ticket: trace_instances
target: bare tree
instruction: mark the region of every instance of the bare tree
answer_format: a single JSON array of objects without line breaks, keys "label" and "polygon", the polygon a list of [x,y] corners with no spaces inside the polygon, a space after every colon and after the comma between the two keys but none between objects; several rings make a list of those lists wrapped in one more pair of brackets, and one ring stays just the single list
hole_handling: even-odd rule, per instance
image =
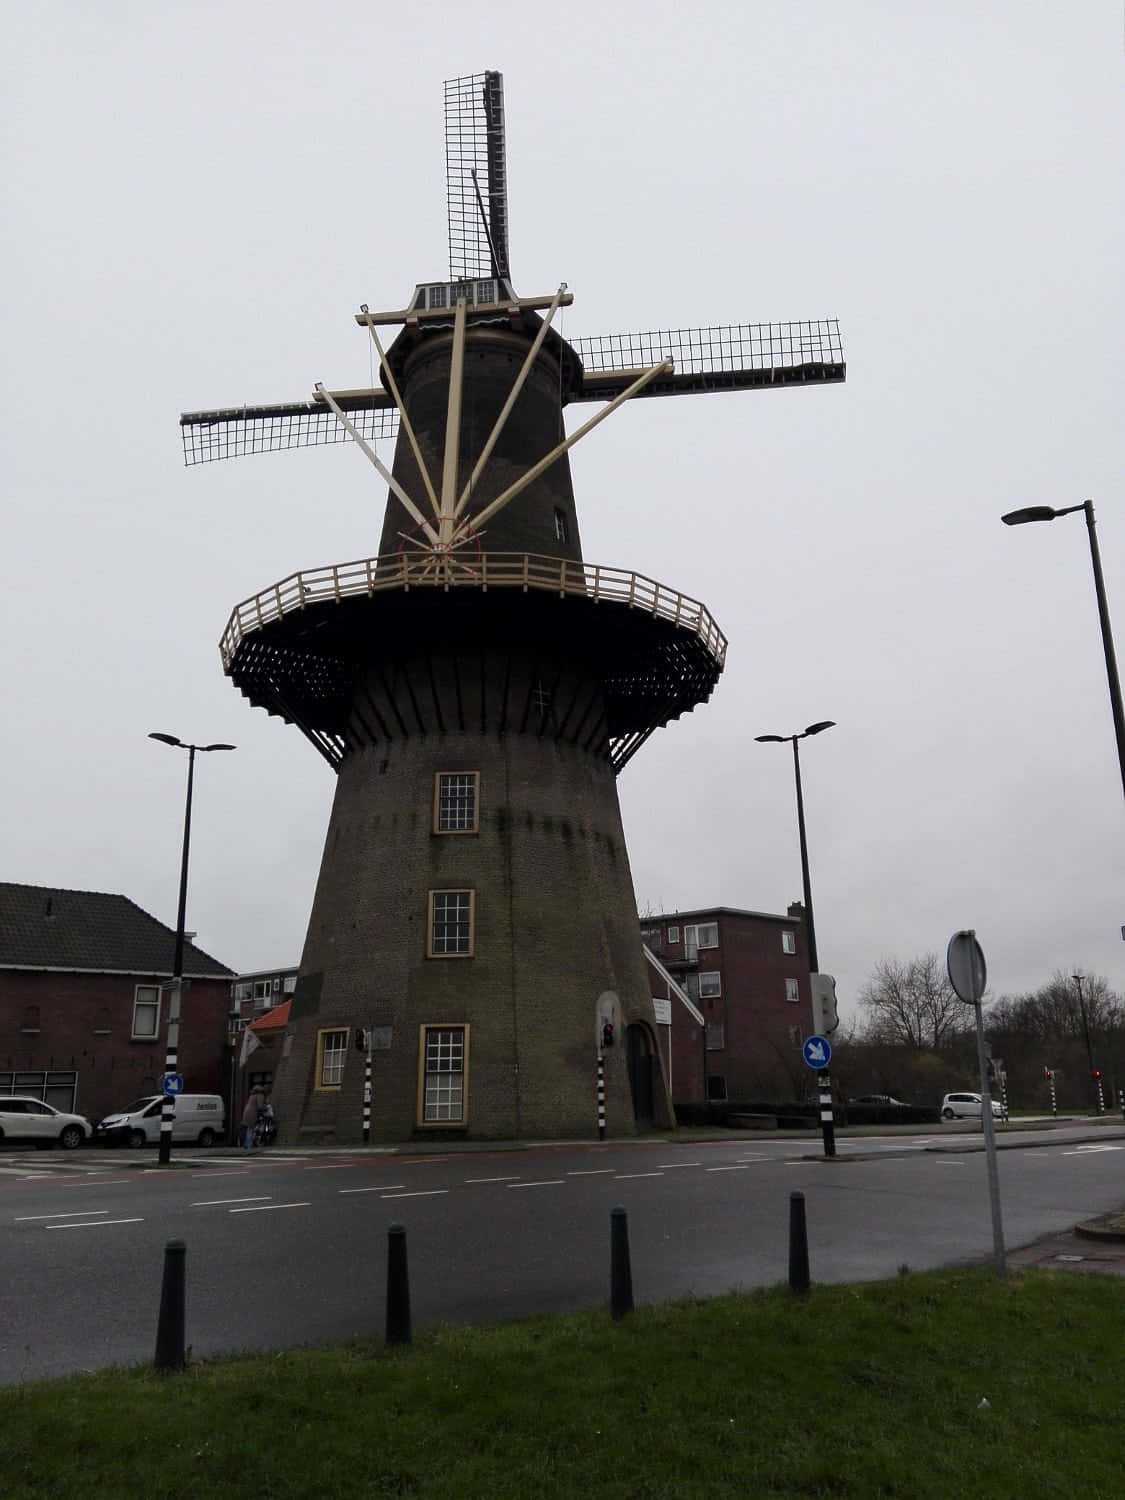
[{"label": "bare tree", "polygon": [[921,1050],[939,1051],[966,1032],[972,1020],[972,1009],[957,998],[949,982],[944,965],[936,954],[929,953],[907,961],[890,958],[881,959],[859,994],[859,1000],[867,1015],[865,1039]]}]

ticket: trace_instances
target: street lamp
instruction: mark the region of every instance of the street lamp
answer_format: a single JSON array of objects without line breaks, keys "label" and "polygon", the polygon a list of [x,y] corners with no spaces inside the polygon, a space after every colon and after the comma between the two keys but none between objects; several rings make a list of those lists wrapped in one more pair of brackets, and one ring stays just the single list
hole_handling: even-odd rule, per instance
[{"label": "street lamp", "polygon": [[[203,745],[186,744],[175,736],[152,731],[148,737],[173,747],[187,749],[189,757],[180,881],[171,991],[169,1005],[165,1068],[165,1074],[175,1073],[177,1066],[178,1039],[185,939],[185,921],[194,764],[196,752],[224,751],[235,750],[235,746],[223,743]],[[174,1115],[174,1096],[165,1093],[162,1110],[158,1160],[161,1165],[170,1164],[172,1131]]]},{"label": "street lamp", "polygon": [[808,726],[802,733],[789,736],[768,734],[755,737],[756,742],[790,742],[793,748],[798,821],[809,962],[811,972],[819,973],[813,915],[805,827],[798,744],[800,740],[820,733],[836,725],[833,721],[821,721]]},{"label": "street lamp", "polygon": [[1100,1094],[1100,1089],[1095,1088],[1097,1082],[1095,1071],[1086,1009],[1082,986],[1083,975],[1075,974],[1071,976],[1075,981],[1078,997],[1086,1051],[1088,1062],[1088,1073],[1091,1090]]},{"label": "street lamp", "polygon": [[1001,517],[1004,524],[1012,526],[1051,520],[1080,510],[1085,514],[1111,704],[1123,792],[1125,792],[1125,712],[1122,705],[1122,698],[1095,526],[1094,506],[1090,499],[1080,504],[1058,509],[1047,506],[1032,506],[1010,512]]}]

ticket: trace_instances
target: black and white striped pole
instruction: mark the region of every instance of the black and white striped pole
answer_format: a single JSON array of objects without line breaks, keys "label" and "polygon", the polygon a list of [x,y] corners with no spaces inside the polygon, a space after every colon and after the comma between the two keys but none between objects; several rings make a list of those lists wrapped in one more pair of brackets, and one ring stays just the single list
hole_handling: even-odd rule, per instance
[{"label": "black and white striped pole", "polygon": [[370,1141],[370,1130],[372,1087],[372,1044],[373,1034],[371,1028],[366,1028],[364,1033],[365,1055],[363,1099],[363,1115],[362,1134],[363,1144],[368,1145]]},{"label": "black and white striped pole", "polygon": [[1057,1099],[1055,1079],[1053,1069],[1046,1069],[1046,1076],[1049,1084],[1051,1111],[1053,1116],[1057,1116]]},{"label": "black and white striped pole", "polygon": [[605,1137],[606,1116],[605,1105],[605,1068],[603,1052],[599,1049],[597,1056],[596,1083],[597,1119],[598,1139],[603,1141]]},{"label": "black and white striped pole", "polygon": [[[183,981],[183,963],[185,940],[186,899],[193,787],[194,758],[197,751],[204,752],[236,749],[233,745],[222,743],[204,745],[186,744],[174,736],[152,731],[148,737],[178,748],[187,749],[189,756],[177,919],[173,960],[173,972],[169,998],[165,1063],[165,1076],[176,1075],[178,1059],[178,1039]],[[170,1165],[175,1102],[175,1094],[165,1090],[161,1116],[158,1159],[160,1165]]]}]

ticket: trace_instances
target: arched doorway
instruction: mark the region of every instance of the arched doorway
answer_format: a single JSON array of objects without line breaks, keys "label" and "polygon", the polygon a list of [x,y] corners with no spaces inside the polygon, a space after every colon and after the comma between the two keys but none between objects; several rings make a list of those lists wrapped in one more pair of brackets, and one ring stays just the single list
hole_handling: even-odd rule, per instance
[{"label": "arched doorway", "polygon": [[651,1127],[654,1123],[653,1076],[654,1057],[652,1039],[646,1026],[634,1022],[627,1027],[626,1034],[627,1065],[635,1122],[638,1126]]}]

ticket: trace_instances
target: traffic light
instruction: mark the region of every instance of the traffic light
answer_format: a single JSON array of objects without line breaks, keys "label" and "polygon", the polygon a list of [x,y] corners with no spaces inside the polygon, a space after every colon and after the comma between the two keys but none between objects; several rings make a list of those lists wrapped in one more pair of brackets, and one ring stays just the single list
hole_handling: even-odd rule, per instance
[{"label": "traffic light", "polygon": [[1100,1068],[1094,1068],[1092,1071],[1092,1076],[1095,1081],[1100,1080],[1101,1076],[1102,1076]]},{"label": "traffic light", "polygon": [[366,1048],[366,1040],[364,1028],[356,1028],[354,1035],[354,1044],[357,1051],[363,1052]]},{"label": "traffic light", "polygon": [[1049,1081],[1052,1077],[1052,1071],[1050,1067],[1044,1065],[1043,1070],[1043,1075],[1044,1079]]},{"label": "traffic light", "polygon": [[613,1046],[614,1042],[614,1027],[612,1022],[606,1021],[602,1027],[602,1044],[603,1048],[608,1048]]}]

